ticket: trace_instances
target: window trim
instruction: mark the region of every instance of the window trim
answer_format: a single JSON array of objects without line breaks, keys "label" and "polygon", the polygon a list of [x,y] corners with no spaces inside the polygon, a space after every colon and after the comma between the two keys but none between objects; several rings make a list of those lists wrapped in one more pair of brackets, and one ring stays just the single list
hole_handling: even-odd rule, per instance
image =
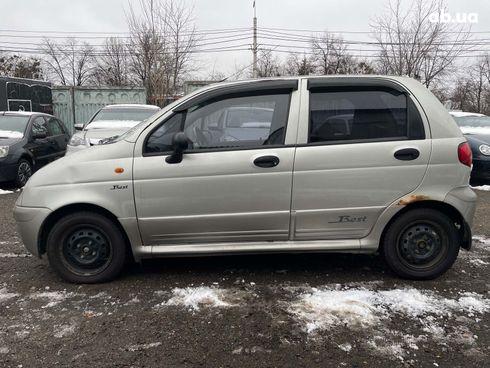
[{"label": "window trim", "polygon": [[[395,84],[388,81],[388,84],[379,85],[372,82],[359,86],[354,83],[346,83],[345,85],[325,84],[317,85],[315,82],[312,86],[308,85],[308,99],[309,103],[308,112],[307,142],[303,146],[340,145],[338,144],[372,143],[378,142],[397,141],[424,140],[428,138],[427,137],[421,114],[418,110],[417,106],[411,98],[409,92],[399,89],[394,89],[390,88],[391,84]],[[311,129],[312,125],[311,112],[311,96],[315,93],[353,92],[366,92],[369,91],[378,91],[390,93],[398,96],[400,95],[404,95],[406,99],[406,106],[407,132],[406,136],[378,138],[372,138],[348,140],[332,140],[317,142],[311,142]],[[417,111],[418,111],[420,119],[423,134],[424,138],[414,138],[410,137],[411,130],[410,108],[409,107],[410,102]],[[326,83],[321,79],[311,80],[311,81],[320,83],[321,82]]]},{"label": "window trim", "polygon": [[[253,91],[246,91],[239,93],[230,95],[226,94],[221,94],[220,98],[213,98],[200,101],[201,100],[195,101],[200,103],[207,102],[213,103],[223,100],[234,98],[259,96],[285,94],[289,96],[286,110],[287,114],[286,118],[285,129],[283,134],[283,138],[285,141],[289,122],[289,115],[291,108],[292,95],[293,89],[282,88],[278,90],[273,90],[261,89]],[[181,114],[180,131],[184,130],[187,113],[188,108],[195,106],[197,105],[193,103],[186,109],[181,111],[177,111],[174,109],[169,117],[160,122],[152,129],[147,134],[143,140],[142,153],[142,157],[165,156],[171,155],[173,151],[150,152],[146,152],[145,148],[148,140],[153,133],[168,121],[178,114]],[[249,150],[276,149],[286,147],[292,147],[296,144],[291,144],[287,145],[284,143],[279,145],[252,146],[238,147],[225,147],[185,150],[183,154],[205,153],[235,151]]]}]

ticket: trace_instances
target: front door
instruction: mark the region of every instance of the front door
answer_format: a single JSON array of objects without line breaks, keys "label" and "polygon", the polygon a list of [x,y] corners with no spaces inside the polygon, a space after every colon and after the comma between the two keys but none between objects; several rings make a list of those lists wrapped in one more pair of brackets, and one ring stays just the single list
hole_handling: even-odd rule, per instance
[{"label": "front door", "polygon": [[416,189],[422,180],[427,168],[430,152],[430,139],[426,139],[422,118],[410,96],[399,91],[376,86],[364,87],[358,90],[351,86],[338,88],[329,87],[326,80],[326,86],[308,90],[309,98],[309,116],[301,123],[303,145],[297,148],[293,178],[292,219],[294,226],[294,239],[300,240],[313,239],[358,239],[367,235],[384,209],[399,198]]},{"label": "front door", "polygon": [[[135,153],[134,166],[134,191],[139,227],[145,245],[159,245],[198,242],[288,240],[289,230],[293,164],[295,147],[286,145],[286,130],[290,107],[291,90],[279,91],[274,92],[216,97],[175,113],[138,140],[137,146],[141,144],[142,154]],[[189,149],[184,153],[182,161],[177,163],[169,163],[165,160],[172,152],[171,137],[182,130],[189,139]]]}]

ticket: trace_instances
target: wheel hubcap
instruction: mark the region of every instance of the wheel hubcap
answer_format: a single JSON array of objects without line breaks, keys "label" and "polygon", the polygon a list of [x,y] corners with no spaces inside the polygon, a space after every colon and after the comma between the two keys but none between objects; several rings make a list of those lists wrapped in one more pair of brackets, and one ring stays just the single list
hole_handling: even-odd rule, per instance
[{"label": "wheel hubcap", "polygon": [[26,162],[21,162],[18,168],[18,174],[19,182],[23,185],[26,183],[32,174],[32,171],[30,165]]},{"label": "wheel hubcap", "polygon": [[69,267],[75,272],[84,275],[97,273],[106,268],[110,261],[112,254],[112,247],[106,236],[102,231],[93,228],[85,227],[72,232],[66,239],[63,246],[63,253],[64,259]]},{"label": "wheel hubcap", "polygon": [[412,266],[427,266],[436,262],[442,253],[443,247],[443,242],[441,236],[437,230],[436,227],[428,223],[420,223],[407,227],[406,229],[399,238],[398,247],[399,253],[403,261]]}]

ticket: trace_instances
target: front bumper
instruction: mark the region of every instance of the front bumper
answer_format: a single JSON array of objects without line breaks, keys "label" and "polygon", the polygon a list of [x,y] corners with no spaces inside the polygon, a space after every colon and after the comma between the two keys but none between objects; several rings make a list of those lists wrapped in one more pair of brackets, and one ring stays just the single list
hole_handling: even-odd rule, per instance
[{"label": "front bumper", "polygon": [[25,247],[29,252],[36,256],[40,257],[39,240],[40,230],[45,220],[52,211],[48,208],[36,207],[25,207],[16,205],[14,211],[14,217],[16,220],[18,229]]},{"label": "front bumper", "polygon": [[490,183],[490,157],[481,159],[477,158],[473,158],[473,166],[471,174],[471,178],[472,180],[483,181]]},{"label": "front bumper", "polygon": [[17,164],[15,163],[8,164],[0,161],[0,182],[4,182],[11,181],[15,180],[17,172]]}]

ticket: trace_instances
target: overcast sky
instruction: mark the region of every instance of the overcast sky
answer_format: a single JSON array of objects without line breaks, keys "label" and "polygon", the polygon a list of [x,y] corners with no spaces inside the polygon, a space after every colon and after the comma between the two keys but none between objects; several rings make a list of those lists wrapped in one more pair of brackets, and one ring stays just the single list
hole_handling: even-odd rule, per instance
[{"label": "overcast sky", "polygon": [[[2,19],[0,26],[0,42],[31,42],[35,39],[5,37],[5,30],[44,31],[67,31],[127,32],[127,27],[125,13],[128,9],[128,2],[138,5],[138,0],[42,0],[26,0],[20,1],[0,0]],[[259,27],[339,31],[369,31],[369,24],[373,17],[383,13],[388,0],[256,0]],[[195,0],[184,2],[194,7],[195,22],[199,30],[230,28],[251,27],[253,14],[252,0]],[[212,69],[227,74],[232,73],[237,66],[245,66],[251,63],[251,51],[205,54],[199,54],[196,64],[201,70],[195,77],[205,77]],[[490,1],[486,0],[447,0],[446,4],[450,13],[478,13],[478,23],[472,26],[473,31],[489,31],[477,36],[490,39]],[[366,39],[364,34],[344,34],[344,38],[353,39]],[[102,40],[89,40],[94,43]],[[44,37],[50,35],[43,32]]]}]

